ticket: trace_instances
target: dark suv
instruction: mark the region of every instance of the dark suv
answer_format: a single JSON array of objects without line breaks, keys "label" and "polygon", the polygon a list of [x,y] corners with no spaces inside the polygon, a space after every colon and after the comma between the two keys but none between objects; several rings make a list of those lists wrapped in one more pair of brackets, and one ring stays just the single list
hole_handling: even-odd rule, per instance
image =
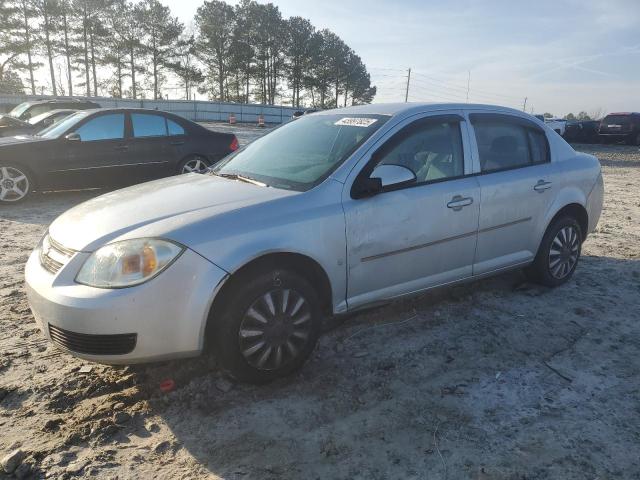
[{"label": "dark suv", "polygon": [[23,102],[12,109],[9,113],[10,116],[26,121],[35,116],[53,110],[63,109],[82,110],[100,108],[100,105],[94,102],[86,100],[68,99],[51,99],[47,100],[40,100]]},{"label": "dark suv", "polygon": [[611,113],[602,119],[599,126],[599,134],[601,138],[605,143],[612,142],[617,142],[624,141],[631,145],[640,145],[640,113],[636,112],[626,112],[622,113]]}]

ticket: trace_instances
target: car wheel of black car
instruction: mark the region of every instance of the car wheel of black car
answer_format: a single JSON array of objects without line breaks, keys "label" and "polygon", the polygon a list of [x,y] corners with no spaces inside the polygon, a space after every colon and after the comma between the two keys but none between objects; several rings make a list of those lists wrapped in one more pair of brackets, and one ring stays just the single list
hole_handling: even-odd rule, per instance
[{"label": "car wheel of black car", "polygon": [[254,275],[249,279],[237,279],[227,292],[226,301],[219,315],[212,319],[214,323],[210,333],[211,345],[220,365],[233,377],[241,381],[258,384],[265,383],[289,374],[302,366],[315,347],[321,329],[321,311],[319,298],[314,288],[304,277],[288,270],[276,270]]},{"label": "car wheel of black car", "polygon": [[33,185],[30,175],[24,168],[10,165],[3,165],[0,165],[0,203],[13,203],[23,201],[28,195]]},{"label": "car wheel of black car", "polygon": [[549,287],[555,287],[561,285],[570,279],[574,272],[580,256],[583,236],[580,226],[576,220],[568,215],[554,221],[546,231],[534,261],[525,271],[528,277],[533,281]]},{"label": "car wheel of black car", "polygon": [[210,163],[207,159],[203,157],[198,155],[194,155],[184,160],[180,165],[178,170],[178,174],[193,173],[206,173],[210,167]]}]

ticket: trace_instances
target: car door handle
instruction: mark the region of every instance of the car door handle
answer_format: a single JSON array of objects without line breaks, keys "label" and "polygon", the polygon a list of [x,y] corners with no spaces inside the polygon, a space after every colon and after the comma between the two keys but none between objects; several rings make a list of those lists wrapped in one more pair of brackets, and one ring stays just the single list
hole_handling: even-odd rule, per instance
[{"label": "car door handle", "polygon": [[536,191],[540,193],[544,192],[546,190],[550,189],[552,185],[552,182],[550,182],[540,179],[537,183],[533,188]]},{"label": "car door handle", "polygon": [[175,146],[184,145],[185,143],[185,141],[174,141],[169,143],[171,144],[169,145]]},{"label": "car door handle", "polygon": [[459,195],[455,195],[451,201],[447,203],[447,207],[452,209],[455,211],[460,211],[464,207],[473,204],[473,198],[469,197],[463,197]]},{"label": "car door handle", "polygon": [[115,150],[122,151],[124,151],[128,150],[129,146],[127,145],[117,145],[115,148]]}]

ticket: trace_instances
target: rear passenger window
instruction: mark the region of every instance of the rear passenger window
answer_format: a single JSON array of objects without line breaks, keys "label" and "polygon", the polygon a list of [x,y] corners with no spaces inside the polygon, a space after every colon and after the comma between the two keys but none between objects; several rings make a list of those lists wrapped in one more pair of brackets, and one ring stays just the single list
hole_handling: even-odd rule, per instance
[{"label": "rear passenger window", "polygon": [[167,131],[165,121],[165,117],[159,115],[141,114],[132,113],[131,115],[133,131],[133,136],[138,138],[142,137],[165,136],[167,135]]},{"label": "rear passenger window", "polygon": [[506,122],[494,121],[483,121],[474,124],[474,128],[478,147],[481,171],[486,172],[494,171],[530,165],[531,161],[527,131],[524,127]]},{"label": "rear passenger window", "polygon": [[174,135],[183,135],[186,133],[185,132],[182,126],[181,126],[175,122],[167,118],[168,133],[173,136]]}]

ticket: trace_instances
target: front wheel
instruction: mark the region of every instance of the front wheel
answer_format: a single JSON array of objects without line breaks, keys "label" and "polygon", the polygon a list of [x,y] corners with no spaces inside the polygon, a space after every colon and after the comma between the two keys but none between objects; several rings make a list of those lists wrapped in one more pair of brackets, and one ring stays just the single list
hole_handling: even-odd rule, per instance
[{"label": "front wheel", "polygon": [[223,369],[240,381],[260,384],[288,375],[302,366],[313,350],[320,334],[321,318],[321,307],[317,293],[307,279],[294,272],[285,270],[275,270],[253,276],[245,281],[237,281],[233,284],[220,314],[215,316],[210,338],[216,356]]},{"label": "front wheel", "polygon": [[534,261],[525,271],[530,279],[545,286],[554,287],[561,285],[570,279],[574,272],[580,256],[583,236],[580,226],[573,217],[560,217],[549,226],[544,236]]},{"label": "front wheel", "polygon": [[193,173],[205,173],[208,171],[211,164],[207,159],[199,155],[195,155],[184,160],[179,166],[178,170],[178,174]]},{"label": "front wheel", "polygon": [[0,165],[0,203],[15,203],[24,200],[28,195],[32,187],[32,183],[29,175],[22,167],[18,167],[7,165]]}]

